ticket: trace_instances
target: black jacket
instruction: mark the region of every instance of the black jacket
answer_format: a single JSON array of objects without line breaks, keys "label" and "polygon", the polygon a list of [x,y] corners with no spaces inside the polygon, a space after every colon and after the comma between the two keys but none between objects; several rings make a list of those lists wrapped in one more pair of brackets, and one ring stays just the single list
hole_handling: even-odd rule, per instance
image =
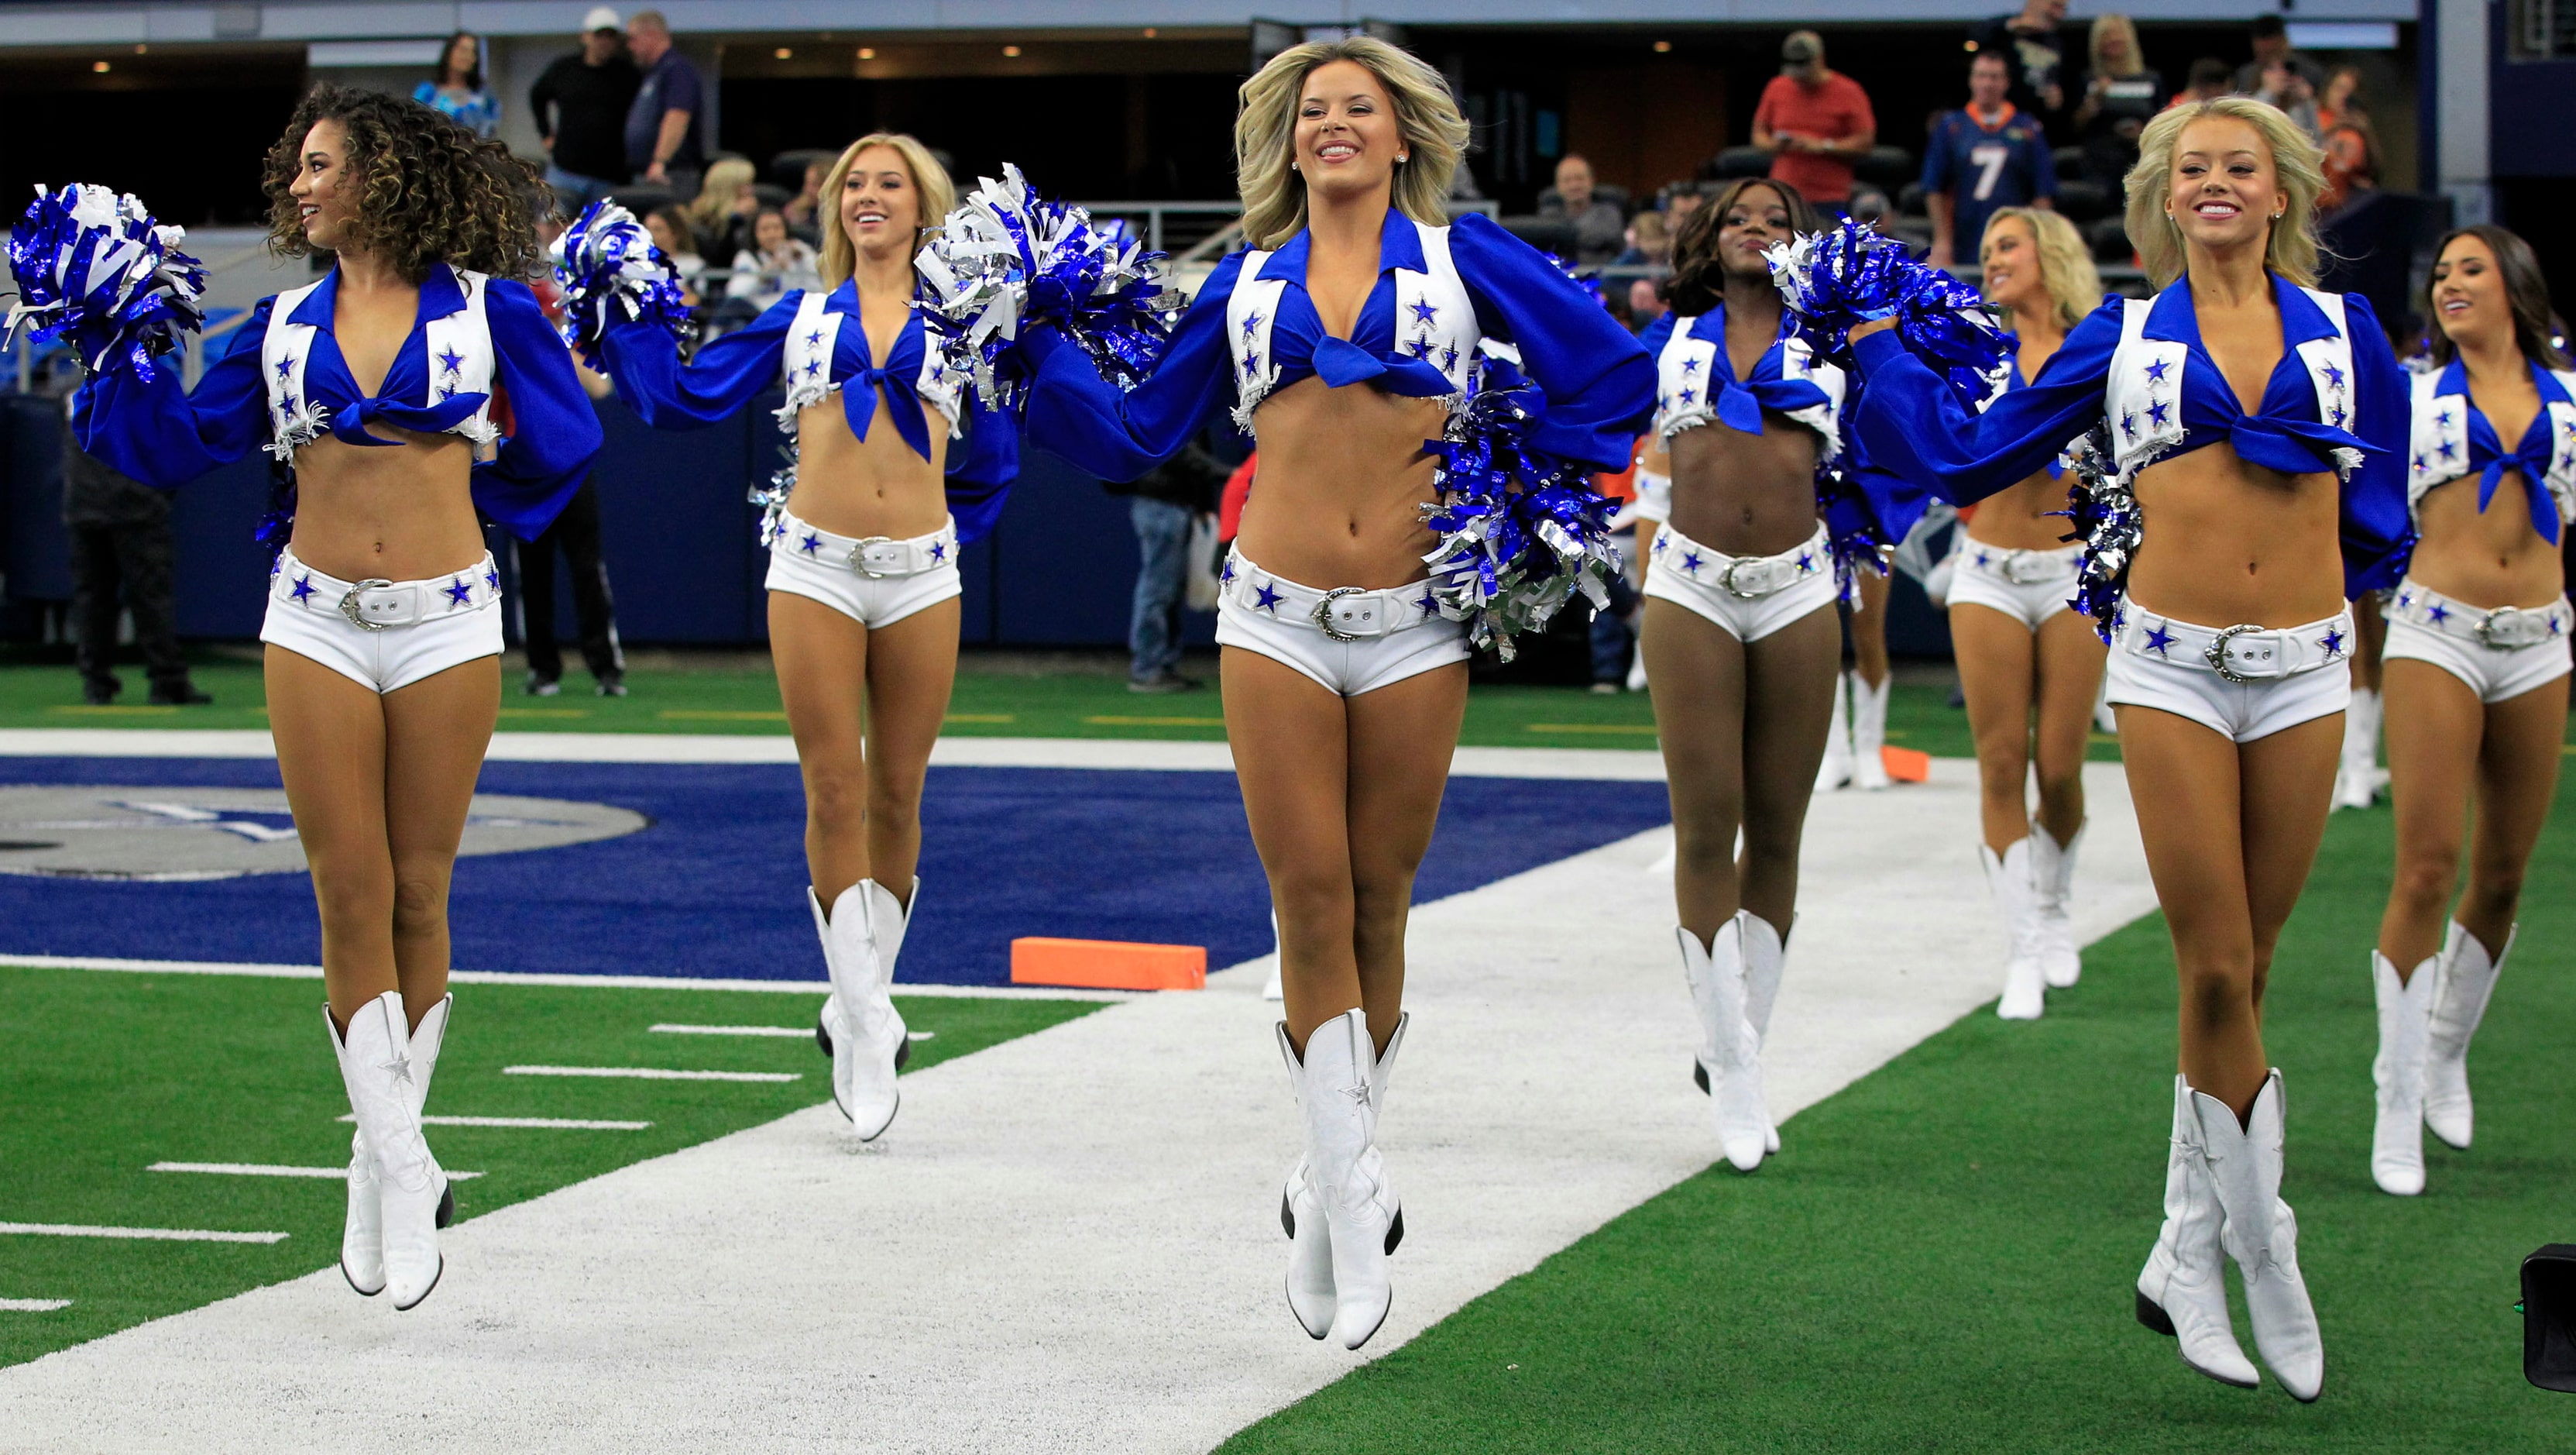
[{"label": "black jacket", "polygon": [[586,64],[579,53],[564,55],[550,64],[530,90],[530,103],[541,136],[552,136],[551,163],[567,172],[618,184],[631,178],[625,159],[624,128],[628,112],[641,83],[640,72],[623,54],[596,68]]}]

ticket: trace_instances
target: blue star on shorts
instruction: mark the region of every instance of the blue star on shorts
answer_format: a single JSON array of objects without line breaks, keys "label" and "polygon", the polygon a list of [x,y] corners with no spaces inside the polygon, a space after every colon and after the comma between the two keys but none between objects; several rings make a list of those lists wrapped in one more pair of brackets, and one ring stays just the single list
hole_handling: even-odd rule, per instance
[{"label": "blue star on shorts", "polygon": [[1267,582],[1257,588],[1256,607],[1269,611],[1275,616],[1282,599],[1279,593]]},{"label": "blue star on shorts", "polygon": [[2164,625],[2160,623],[2150,627],[2146,642],[2146,647],[2161,656],[2169,656],[2169,650],[2177,641],[2176,637],[2166,629]]},{"label": "blue star on shorts", "polygon": [[2328,633],[2319,641],[2329,657],[2343,655],[2345,638],[2338,627],[2330,627]]},{"label": "blue star on shorts", "polygon": [[460,577],[453,580],[443,591],[453,604],[460,606],[470,603],[472,595],[471,583]]},{"label": "blue star on shorts", "polygon": [[308,576],[302,576],[297,579],[291,588],[291,598],[300,604],[308,599],[315,593]]}]

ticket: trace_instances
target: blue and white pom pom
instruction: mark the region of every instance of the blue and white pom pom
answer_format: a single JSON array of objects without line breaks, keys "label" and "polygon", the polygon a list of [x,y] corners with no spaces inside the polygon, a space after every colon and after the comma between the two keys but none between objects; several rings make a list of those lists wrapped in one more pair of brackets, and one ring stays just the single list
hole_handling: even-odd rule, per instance
[{"label": "blue and white pom pom", "polygon": [[179,347],[179,335],[202,327],[205,274],[200,261],[180,250],[185,229],[157,224],[138,199],[97,185],[73,184],[50,194],[41,185],[7,249],[20,296],[7,317],[7,336],[28,325],[37,341],[62,339],[92,374],[122,364],[146,380],[153,376],[152,360]]},{"label": "blue and white pom pom", "polygon": [[2127,576],[2143,534],[2143,517],[2129,480],[2115,466],[2106,426],[2098,426],[2067,451],[2073,467],[2067,515],[2073,526],[2070,538],[2082,542],[2077,583],[2070,606],[2095,620],[2097,634],[2107,643],[2111,638],[2126,589]]},{"label": "blue and white pom pom", "polygon": [[1455,401],[1441,439],[1426,441],[1424,450],[1433,457],[1439,501],[1423,506],[1423,520],[1439,537],[1439,545],[1424,558],[1430,567],[1429,588],[1442,616],[1465,623],[1473,646],[1495,648],[1506,662],[1514,656],[1513,636],[1542,629],[1578,589],[1598,608],[1608,603],[1606,580],[1622,566],[1608,535],[1612,504],[1593,489],[1583,468],[1535,449],[1529,442],[1544,409],[1543,397],[1509,362],[1489,356],[1482,361],[1468,392]]},{"label": "blue and white pom pom", "polygon": [[1165,255],[1147,250],[1119,220],[1097,221],[1079,206],[1034,198],[1017,166],[1005,164],[1003,181],[985,178],[930,236],[915,263],[929,296],[918,304],[953,370],[970,377],[987,407],[1015,407],[1030,381],[1030,367],[1013,346],[1033,324],[1054,325],[1091,358],[1104,379],[1127,390],[1147,377],[1166,345],[1179,299],[1166,290]]},{"label": "blue and white pom pom", "polygon": [[675,271],[630,211],[610,200],[592,202],[555,242],[549,252],[564,295],[563,337],[595,363],[598,341],[612,323],[628,320],[641,321],[684,338],[690,318]]},{"label": "blue and white pom pom", "polygon": [[1974,407],[1996,386],[1997,369],[2011,346],[1977,291],[1953,277],[1912,259],[1901,244],[1854,220],[1833,229],[1801,236],[1766,250],[1773,277],[1798,332],[1822,359],[1852,368],[1847,332],[1860,324],[1893,318],[1902,347],[1948,381],[1965,406]]}]

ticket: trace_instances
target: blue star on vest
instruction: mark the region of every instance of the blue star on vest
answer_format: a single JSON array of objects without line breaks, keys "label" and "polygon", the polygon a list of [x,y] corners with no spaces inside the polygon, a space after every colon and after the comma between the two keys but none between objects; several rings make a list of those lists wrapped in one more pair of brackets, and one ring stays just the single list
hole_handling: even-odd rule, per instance
[{"label": "blue star on vest", "polygon": [[2120,425],[2124,437],[2134,438],[2136,432],[2134,412],[2124,411],[2121,417]]},{"label": "blue star on vest", "polygon": [[934,361],[931,366],[929,377],[934,385],[944,382],[945,370],[944,363]]},{"label": "blue star on vest", "polygon": [[1249,340],[1255,336],[1259,325],[1262,320],[1262,315],[1257,309],[1247,313],[1243,322],[1242,331],[1245,339]]},{"label": "blue star on vest", "polygon": [[2436,415],[2437,425],[2444,429],[2450,428],[2455,420],[2451,409],[2445,408]]},{"label": "blue star on vest", "polygon": [[[1438,605],[1436,596],[1426,584],[1425,595],[1412,603],[1427,617],[1436,613]],[[2553,620],[2553,631],[2556,624]]]},{"label": "blue star on vest", "polygon": [[2340,367],[2332,363],[2327,363],[2322,371],[2330,387],[2336,389],[2342,389],[2346,384],[2345,376]]},{"label": "blue star on vest", "polygon": [[2427,604],[2426,613],[2430,621],[2437,625],[2447,620],[2451,614],[2448,608],[2438,601]]},{"label": "blue star on vest", "polygon": [[2347,409],[2338,401],[2332,408],[2330,422],[2333,426],[2340,427],[2346,423],[2349,417]]},{"label": "blue star on vest", "polygon": [[1270,583],[1263,583],[1257,589],[1257,598],[1254,604],[1257,608],[1269,611],[1275,616],[1282,598]]},{"label": "blue star on vest", "polygon": [[290,377],[297,361],[291,355],[280,360],[276,365],[277,376],[282,380]]},{"label": "blue star on vest", "polygon": [[445,374],[461,374],[461,366],[465,359],[450,346],[438,356]]},{"label": "blue star on vest", "polygon": [[2162,656],[2169,655],[2169,649],[2176,644],[2176,637],[2165,628],[2164,624],[2159,623],[2150,627],[2146,642],[2147,648]]},{"label": "blue star on vest", "polygon": [[1682,566],[1686,573],[1696,575],[1703,563],[1704,558],[1695,550],[1687,551],[1682,560]]},{"label": "blue star on vest", "polygon": [[804,554],[813,555],[818,553],[821,543],[818,533],[810,531],[801,540],[798,547]]},{"label": "blue star on vest", "polygon": [[442,401],[453,397],[457,392],[456,386],[451,384],[442,384],[438,390],[438,398]]},{"label": "blue star on vest", "polygon": [[1689,357],[1682,360],[1681,373],[1686,377],[1698,374],[1702,361],[1695,357]]},{"label": "blue star on vest", "polygon": [[2330,658],[2342,655],[2344,648],[2345,637],[2338,627],[2331,627],[2326,635],[2320,639],[2320,644]]},{"label": "blue star on vest", "polygon": [[2145,366],[2145,375],[2152,383],[2164,383],[2171,363],[2163,359],[2154,359]]},{"label": "blue star on vest", "polygon": [[1678,398],[1682,404],[1687,405],[1696,401],[1698,391],[1686,386],[1678,392]]},{"label": "blue star on vest", "polygon": [[1247,375],[1257,372],[1259,362],[1261,355],[1257,352],[1247,352],[1242,358],[1242,368]]},{"label": "blue star on vest", "polygon": [[1459,352],[1454,345],[1443,348],[1443,370],[1450,370],[1455,368],[1459,357]]},{"label": "blue star on vest", "polygon": [[470,603],[472,596],[471,586],[465,578],[460,577],[453,580],[443,591],[453,604],[461,606]]},{"label": "blue star on vest", "polygon": [[298,412],[300,404],[299,397],[292,393],[288,393],[283,396],[280,407],[282,414],[292,416]]},{"label": "blue star on vest", "polygon": [[1431,342],[1426,334],[1417,338],[1409,347],[1409,352],[1413,354],[1417,359],[1428,360],[1432,351]]},{"label": "blue star on vest", "polygon": [[945,562],[947,547],[945,542],[934,541],[929,548],[929,556],[934,564]]},{"label": "blue star on vest", "polygon": [[823,339],[823,332],[817,329],[808,334],[805,341],[808,347],[819,347]]},{"label": "blue star on vest", "polygon": [[2148,414],[2151,426],[2161,428],[2169,421],[2170,404],[2165,401],[2150,401]]},{"label": "blue star on vest", "polygon": [[2426,469],[2428,465],[2427,457],[2422,452],[2418,452],[2413,455],[2412,466],[2414,470],[2420,472]]},{"label": "blue star on vest", "polygon": [[2457,448],[2455,442],[2445,439],[2438,444],[2438,452],[2445,461],[2456,458]]},{"label": "blue star on vest", "polygon": [[298,603],[305,602],[315,594],[308,575],[298,577],[291,589],[291,598]]},{"label": "blue star on vest", "polygon": [[822,361],[818,359],[810,359],[803,365],[803,371],[809,379],[821,373],[823,365]]},{"label": "blue star on vest", "polygon": [[1418,321],[1427,324],[1436,320],[1438,310],[1435,305],[1426,300],[1417,300],[1411,307],[1412,312]]}]

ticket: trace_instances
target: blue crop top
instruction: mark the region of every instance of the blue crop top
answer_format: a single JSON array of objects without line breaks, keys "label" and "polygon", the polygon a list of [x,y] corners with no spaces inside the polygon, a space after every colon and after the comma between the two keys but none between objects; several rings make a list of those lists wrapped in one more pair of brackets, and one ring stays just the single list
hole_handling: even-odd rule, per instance
[{"label": "blue crop top", "polygon": [[2562,519],[2576,509],[2576,402],[2562,376],[2533,362],[2528,367],[2541,405],[2514,450],[2507,452],[2494,425],[2470,393],[2464,363],[2456,357],[2436,374],[2416,383],[2414,433],[2408,485],[2410,513],[2429,490],[2471,474],[2479,475],[2478,510],[2485,513],[2507,471],[2523,476],[2528,514],[2535,531],[2550,545],[2559,545]]},{"label": "blue crop top", "polygon": [[1638,339],[1650,357],[1660,360],[1680,323],[1688,323],[1688,337],[1714,345],[1706,380],[1693,379],[1697,358],[1682,362],[1683,377],[1666,384],[1659,379],[1658,432],[1667,435],[1712,416],[1743,433],[1762,434],[1762,410],[1791,415],[1839,403],[1811,377],[1816,366],[1801,352],[1797,377],[1790,377],[1787,343],[1794,320],[1783,311],[1779,336],[1760,357],[1749,380],[1737,379],[1726,344],[1724,305],[1713,303],[1707,312],[1682,321],[1669,311],[1652,321]]},{"label": "blue crop top", "polygon": [[[466,289],[448,265],[439,262],[421,284],[416,318],[375,395],[368,396],[354,382],[334,336],[337,269],[296,304],[285,322],[312,327],[310,353],[301,363],[305,398],[294,405],[310,417],[326,411],[331,436],[359,447],[402,444],[367,432],[369,422],[426,433],[467,432],[486,404],[505,425],[493,459],[472,466],[471,489],[475,508],[525,540],[549,526],[578,486],[603,438],[597,417],[574,372],[570,354],[524,283],[493,278],[484,285],[484,313],[491,341],[494,387],[489,395],[439,383],[427,345],[429,325],[466,309]],[[209,366],[193,393],[183,392],[174,369],[157,369],[148,382],[121,368],[103,372],[83,387],[75,402],[74,429],[84,449],[138,480],[167,490],[259,449],[271,436],[269,380],[264,377],[263,352],[277,298],[272,295],[233,333],[223,357]]]},{"label": "blue crop top", "polygon": [[[791,332],[808,295],[792,289],[746,327],[714,339],[683,366],[668,331],[629,319],[612,322],[600,340],[620,398],[656,429],[696,429],[730,417],[762,392],[785,382]],[[934,454],[923,407],[925,376],[945,384],[945,364],[925,354],[924,326],[917,312],[908,315],[881,368],[875,362],[863,326],[854,282],[845,280],[821,301],[822,313],[843,315],[830,341],[830,359],[806,358],[800,370],[821,377],[840,392],[844,416],[855,438],[867,439],[880,397],[888,404],[893,426],[906,445],[927,462]],[[949,450],[945,471],[948,502],[962,543],[988,534],[1004,505],[1018,466],[1018,435],[1008,415],[981,405],[960,409],[957,396],[929,398],[964,436],[963,447]],[[792,435],[801,398],[793,398],[779,422]],[[808,378],[792,394],[808,392],[816,382]]]},{"label": "blue crop top", "polygon": [[[1543,393],[1546,405],[1531,437],[1536,449],[1604,471],[1624,470],[1653,403],[1653,368],[1643,348],[1590,296],[1540,254],[1480,215],[1465,215],[1445,230],[1447,255],[1474,315],[1472,320],[1441,317],[1442,305],[1424,295],[1398,309],[1398,269],[1420,276],[1431,271],[1420,227],[1391,208],[1380,239],[1380,273],[1348,340],[1328,334],[1305,287],[1310,240],[1303,231],[1263,260],[1256,279],[1280,284],[1274,317],[1230,330],[1228,305],[1243,280],[1244,253],[1227,257],[1203,285],[1150,378],[1126,394],[1102,380],[1086,356],[1051,328],[1032,329],[1023,342],[1038,370],[1026,407],[1029,440],[1108,480],[1134,479],[1179,450],[1237,392],[1237,372],[1268,377],[1253,401],[1314,375],[1334,388],[1360,383],[1408,397],[1439,398],[1461,392],[1455,371],[1480,337],[1518,346],[1523,371]],[[1269,357],[1239,358],[1231,331],[1255,333],[1266,322]]]},{"label": "blue crop top", "polygon": [[[2033,382],[1999,396],[1983,414],[1968,413],[1942,379],[1906,353],[1891,330],[1865,337],[1854,348],[1870,383],[1851,420],[1875,461],[1956,504],[1970,503],[2023,480],[2095,426],[2103,426],[2129,472],[2143,467],[2146,457],[2123,446],[2157,430],[2170,432],[2178,409],[2180,433],[2154,455],[2178,454],[2226,440],[2243,460],[2286,473],[2342,472],[2341,537],[2349,596],[2392,584],[2407,540],[2404,464],[2408,401],[2403,375],[2367,302],[2356,294],[2344,299],[2348,332],[2339,331],[2311,297],[2274,276],[2284,346],[2257,410],[2249,415],[2202,343],[2187,281],[2158,293],[2139,332],[2146,343],[2178,345],[2178,350],[2137,350],[2144,404],[2111,418],[2115,358],[2122,348],[2127,301],[2115,296],[2077,325]],[[2348,339],[2351,379],[2331,364],[2314,374],[2299,349],[2304,342]],[[2321,377],[2333,390],[2332,419],[2320,417]],[[2180,369],[2179,401],[2166,397],[2165,379]]]}]

